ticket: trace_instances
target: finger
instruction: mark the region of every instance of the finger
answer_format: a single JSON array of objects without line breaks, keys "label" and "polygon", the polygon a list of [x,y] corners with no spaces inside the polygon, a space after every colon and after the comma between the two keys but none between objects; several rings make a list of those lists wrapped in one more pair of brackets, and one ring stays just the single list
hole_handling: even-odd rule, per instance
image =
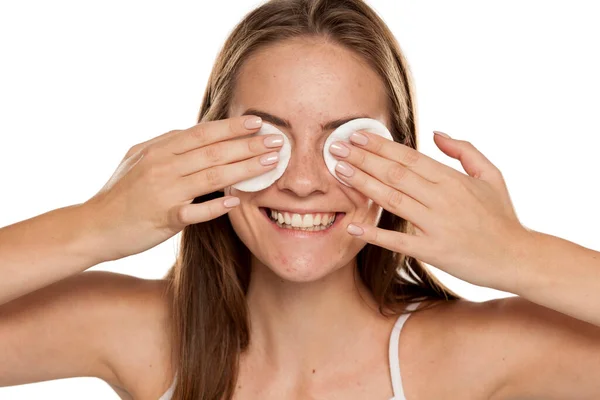
[{"label": "finger", "polygon": [[[216,143],[193,150],[175,157],[173,162],[175,170],[179,172],[181,176],[185,176],[213,166],[227,164],[243,160],[259,155],[279,149],[283,144],[283,139],[280,134],[275,134],[271,135],[263,135],[237,140],[230,140]],[[276,143],[268,140],[272,138],[279,139]]]},{"label": "finger", "polygon": [[[260,175],[276,167],[279,157],[278,152],[271,152],[245,160],[230,164],[216,166],[202,170],[184,177],[180,179],[182,187],[182,192],[185,199],[191,199],[209,193],[211,193],[252,177]],[[261,164],[261,159],[272,162],[266,165]]]},{"label": "finger", "polygon": [[[424,231],[428,231],[422,226],[427,223],[428,214],[429,209],[425,206],[408,195],[386,185],[373,177],[362,171],[352,167],[344,161],[340,161],[336,167],[336,172],[339,177],[350,184],[354,188],[369,198],[388,211],[414,224]],[[348,172],[349,167],[352,171],[352,176],[343,175],[340,171],[342,170]]]},{"label": "finger", "polygon": [[131,147],[127,153],[125,159],[145,148],[150,145],[165,140],[178,134],[182,130],[173,130],[160,135],[155,137],[151,139],[144,142],[139,143]]},{"label": "finger", "polygon": [[[354,166],[387,185],[400,191],[408,195],[427,207],[431,207],[438,196],[436,185],[410,170],[399,163],[383,157],[347,143],[339,142],[335,142],[334,145],[343,146],[348,150],[348,155],[344,157],[338,155],[334,155],[335,159],[347,161]],[[337,154],[342,154],[339,150]]]},{"label": "finger", "polygon": [[262,123],[252,128],[248,128],[245,124],[260,119],[255,116],[241,116],[219,120],[203,122],[183,131],[169,139],[165,143],[165,148],[174,154],[182,154],[197,148],[225,140],[252,134],[257,132]]},{"label": "finger", "polygon": [[177,217],[180,224],[187,225],[205,222],[216,218],[228,212],[239,204],[239,198],[230,196],[214,199],[198,204],[188,204],[179,208]]},{"label": "finger", "polygon": [[[387,249],[399,253],[422,260],[427,257],[422,247],[423,239],[406,233],[395,231],[382,229],[375,226],[356,223],[350,223],[347,228],[348,233],[367,242]],[[356,231],[351,225],[358,228]],[[362,233],[357,234],[360,230]]]},{"label": "finger", "polygon": [[353,145],[401,164],[425,179],[433,183],[439,183],[441,177],[445,177],[449,174],[456,173],[457,171],[421,153],[417,150],[400,143],[392,141],[375,134],[362,130],[358,132],[368,138],[367,144],[363,145],[358,142],[351,136],[350,139]]},{"label": "finger", "polygon": [[480,151],[469,141],[457,140],[436,135],[434,140],[442,152],[451,157],[459,160],[464,169],[468,175],[474,178],[488,181],[497,182],[501,175],[500,170]]}]

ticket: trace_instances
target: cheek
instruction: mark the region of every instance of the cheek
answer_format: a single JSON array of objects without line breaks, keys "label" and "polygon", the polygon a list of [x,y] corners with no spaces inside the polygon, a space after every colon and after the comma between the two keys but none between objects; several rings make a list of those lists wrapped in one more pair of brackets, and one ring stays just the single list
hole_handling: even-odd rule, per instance
[{"label": "cheek", "polygon": [[[247,245],[249,245],[246,242],[248,238],[252,236],[250,224],[244,214],[239,205],[237,207],[229,211],[227,215],[232,226],[238,237]],[[242,203],[245,200],[241,199]]]}]

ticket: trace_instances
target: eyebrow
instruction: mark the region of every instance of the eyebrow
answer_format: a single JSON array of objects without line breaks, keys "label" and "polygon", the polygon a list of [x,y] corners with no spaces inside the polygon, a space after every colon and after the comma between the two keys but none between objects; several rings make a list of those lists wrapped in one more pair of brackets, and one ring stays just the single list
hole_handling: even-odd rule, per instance
[{"label": "eyebrow", "polygon": [[[249,108],[241,115],[255,115],[262,118],[263,120],[280,127],[291,129],[292,127],[291,123],[287,120],[276,116],[272,114],[257,109]],[[347,117],[333,120],[329,121],[325,124],[321,124],[322,130],[332,130],[337,128],[345,123],[358,118],[373,118],[366,115],[352,115]]]}]

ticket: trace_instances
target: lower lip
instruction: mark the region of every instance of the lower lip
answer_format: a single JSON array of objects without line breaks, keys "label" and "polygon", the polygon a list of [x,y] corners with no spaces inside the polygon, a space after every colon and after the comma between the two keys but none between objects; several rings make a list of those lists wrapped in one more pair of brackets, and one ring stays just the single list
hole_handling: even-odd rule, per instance
[{"label": "lower lip", "polygon": [[267,214],[266,208],[260,207],[260,211],[266,218],[268,223],[275,228],[275,230],[282,234],[294,237],[301,238],[311,238],[322,237],[328,234],[339,225],[346,214],[344,213],[337,213],[334,223],[328,228],[324,230],[312,231],[305,231],[296,229],[282,228],[277,225]]}]

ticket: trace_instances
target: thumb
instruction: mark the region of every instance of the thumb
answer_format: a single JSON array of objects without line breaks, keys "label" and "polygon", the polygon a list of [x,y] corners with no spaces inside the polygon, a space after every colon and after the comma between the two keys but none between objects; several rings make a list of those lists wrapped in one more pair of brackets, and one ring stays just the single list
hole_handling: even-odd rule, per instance
[{"label": "thumb", "polygon": [[443,132],[433,131],[435,133],[434,138],[434,142],[443,153],[453,158],[458,159],[469,176],[488,181],[493,181],[498,175],[499,171],[496,166],[479,151],[474,145],[467,141],[457,140],[453,139]]}]

